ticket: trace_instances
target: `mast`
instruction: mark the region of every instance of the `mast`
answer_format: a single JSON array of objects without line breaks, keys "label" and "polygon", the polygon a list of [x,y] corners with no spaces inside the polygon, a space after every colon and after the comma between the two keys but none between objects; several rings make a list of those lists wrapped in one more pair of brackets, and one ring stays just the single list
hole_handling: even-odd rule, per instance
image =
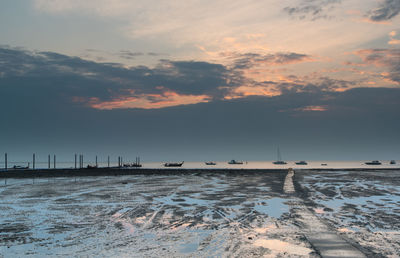
[{"label": "mast", "polygon": [[278,146],[277,153],[278,157],[278,161],[282,161],[282,159],[279,147]]}]

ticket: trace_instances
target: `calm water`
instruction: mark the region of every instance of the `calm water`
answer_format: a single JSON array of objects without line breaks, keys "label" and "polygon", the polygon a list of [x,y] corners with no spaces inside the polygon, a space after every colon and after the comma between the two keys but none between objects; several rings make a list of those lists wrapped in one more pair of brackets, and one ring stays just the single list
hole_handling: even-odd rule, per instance
[{"label": "calm water", "polygon": [[[274,161],[243,161],[242,165],[235,164],[235,165],[228,164],[228,161],[215,161],[217,165],[207,165],[203,162],[185,162],[182,167],[176,169],[250,169],[285,169],[289,168],[300,169],[327,169],[331,168],[340,169],[363,168],[400,168],[400,161],[396,160],[396,164],[392,165],[389,160],[381,160],[382,165],[365,165],[366,160],[362,161],[307,161],[308,165],[297,165],[294,163],[299,161],[286,161],[287,165],[276,165],[272,163]],[[142,162],[143,168],[164,168],[164,162]],[[74,162],[57,162],[56,168],[74,168]],[[27,166],[28,162],[8,162],[8,167],[10,168],[15,165]],[[36,168],[48,168],[48,162],[36,162]],[[99,167],[107,167],[107,162],[99,162]],[[94,165],[94,161],[89,162],[84,162],[85,167],[89,164]],[[117,162],[111,162],[109,166],[117,166]],[[4,164],[3,161],[0,165],[0,170],[4,169]],[[182,162],[177,160],[164,161],[167,162]],[[30,166],[32,169],[32,162],[30,162]],[[51,168],[53,168],[53,163],[51,163]],[[325,166],[320,164],[328,164]],[[126,161],[128,162],[134,162],[133,161]]]}]

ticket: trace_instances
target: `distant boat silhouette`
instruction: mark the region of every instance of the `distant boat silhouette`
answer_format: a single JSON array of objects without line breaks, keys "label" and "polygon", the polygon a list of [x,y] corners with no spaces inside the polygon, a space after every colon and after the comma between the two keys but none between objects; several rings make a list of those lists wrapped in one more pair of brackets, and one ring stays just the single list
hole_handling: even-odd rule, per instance
[{"label": "distant boat silhouette", "polygon": [[295,163],[297,165],[307,165],[309,164],[305,161],[300,161]]},{"label": "distant boat silhouette", "polygon": [[89,169],[95,169],[99,167],[96,165],[87,165],[88,166],[85,168]]},{"label": "distant boat silhouette", "polygon": [[164,166],[167,167],[181,167],[183,165],[184,161],[180,162],[182,163],[164,163]]},{"label": "distant boat silhouette", "polygon": [[27,166],[23,166],[15,165],[14,164],[13,169],[19,169],[17,170],[22,169],[29,169],[30,164],[29,162]]},{"label": "distant boat silhouette", "polygon": [[277,152],[278,160],[274,162],[273,163],[273,164],[278,165],[283,165],[287,164],[284,160],[283,162],[281,155],[279,147],[278,146]]},{"label": "distant boat silhouette", "polygon": [[396,161],[395,160],[391,160],[390,163],[391,164],[396,164]]},{"label": "distant boat silhouette", "polygon": [[216,162],[215,162],[209,161],[211,162],[205,162],[206,165],[216,165]]},{"label": "distant boat silhouette", "polygon": [[370,162],[365,162],[366,165],[381,165],[381,162],[377,160],[374,160]]},{"label": "distant boat silhouette", "polygon": [[140,157],[136,157],[136,161],[133,163],[127,163],[123,164],[123,167],[127,167],[128,168],[130,167],[139,168],[143,166],[140,164]]},{"label": "distant boat silhouette", "polygon": [[243,162],[241,161],[237,161],[233,159],[234,160],[229,161],[228,164],[243,164]]},{"label": "distant boat silhouette", "polygon": [[327,166],[327,164],[326,163],[322,163],[321,166]]}]

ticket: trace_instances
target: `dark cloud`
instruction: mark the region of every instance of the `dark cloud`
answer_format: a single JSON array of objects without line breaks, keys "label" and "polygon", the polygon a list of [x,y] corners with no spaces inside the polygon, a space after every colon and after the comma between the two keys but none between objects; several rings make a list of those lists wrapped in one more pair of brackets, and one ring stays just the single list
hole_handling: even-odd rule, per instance
[{"label": "dark cloud", "polygon": [[165,54],[153,52],[147,52],[146,54],[149,56],[158,56],[165,55]]},{"label": "dark cloud", "polygon": [[[387,153],[398,150],[400,139],[398,135],[400,128],[400,89],[353,89],[337,93],[334,89],[352,87],[352,82],[322,77],[312,84],[304,78],[290,76],[291,82],[255,82],[243,77],[241,73],[227,68],[223,65],[191,61],[175,61],[163,60],[155,69],[142,66],[126,68],[118,64],[102,64],[50,52],[31,52],[19,49],[0,48],[0,116],[2,120],[0,131],[0,151],[12,153],[35,152],[42,157],[50,152],[72,158],[73,153],[134,156],[139,154],[146,160],[225,160],[235,158],[253,160],[274,159],[277,144],[281,147],[288,159],[342,159],[347,157],[363,159],[374,158],[378,148],[386,148]],[[175,91],[190,94],[221,94],[220,87],[231,89],[248,83],[255,86],[278,87],[283,94],[268,97],[256,96],[227,100],[216,98],[206,103],[147,110],[141,109],[126,109],[98,110],[70,100],[74,97],[86,99],[95,98],[105,101],[140,92],[150,94],[163,92],[161,85]],[[387,62],[381,56],[387,50],[375,50],[364,54],[370,62]],[[370,151],[371,156],[365,156],[366,151]]]},{"label": "dark cloud", "polygon": [[237,53],[223,53],[222,56],[229,58],[233,61],[234,69],[244,69],[249,68],[255,66],[263,66],[282,65],[303,62],[312,60],[312,57],[306,54],[302,54],[298,53],[289,52],[287,53],[282,53],[266,54],[264,55],[256,53],[243,53],[245,54]]},{"label": "dark cloud", "polygon": [[299,5],[295,6],[289,6],[284,8],[283,11],[290,15],[299,19],[309,19],[313,20],[331,18],[327,13],[330,10],[337,4],[341,3],[341,0],[302,0]]},{"label": "dark cloud", "polygon": [[134,52],[127,50],[121,50],[118,54],[119,57],[130,60],[136,58],[138,56],[142,56],[145,54],[141,52]]},{"label": "dark cloud", "polygon": [[372,21],[377,22],[386,21],[391,19],[396,16],[400,13],[400,0],[385,0],[381,2],[377,8],[370,11],[367,14],[368,19]]},{"label": "dark cloud", "polygon": [[[50,52],[33,52],[9,48],[0,48],[0,79],[18,78],[26,81],[44,90],[50,90],[57,89],[58,95],[69,96],[70,98],[79,97],[83,99],[95,98],[99,101],[108,101],[125,96],[135,96],[143,94],[162,94],[167,91],[171,91],[182,94],[219,96],[225,90],[219,88],[235,86],[240,81],[235,81],[234,73],[222,65],[203,62],[187,61],[175,61],[163,60],[156,68],[150,68],[143,66],[138,66],[127,68],[117,63],[98,63],[56,53]],[[240,80],[239,74],[236,80]]]},{"label": "dark cloud", "polygon": [[356,84],[352,81],[334,79],[327,77],[321,77],[311,82],[306,81],[303,79],[299,79],[292,83],[281,83],[277,85],[281,90],[283,94],[292,93],[308,93],[329,92],[334,92],[339,90],[343,91],[349,89]]},{"label": "dark cloud", "polygon": [[400,49],[366,49],[355,52],[355,54],[361,57],[364,63],[382,67],[388,67],[388,75],[384,75],[385,78],[397,83],[400,84]]}]

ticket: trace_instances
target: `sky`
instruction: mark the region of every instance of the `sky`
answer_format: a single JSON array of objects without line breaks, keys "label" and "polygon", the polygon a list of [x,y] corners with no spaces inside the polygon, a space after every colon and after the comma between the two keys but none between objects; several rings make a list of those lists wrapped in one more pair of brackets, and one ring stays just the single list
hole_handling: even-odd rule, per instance
[{"label": "sky", "polygon": [[133,159],[139,155],[146,161],[190,160],[194,161],[239,159],[248,160],[275,160],[278,146],[286,160],[310,160],[400,159],[400,0],[301,0],[273,1],[243,0],[239,1],[211,0],[166,1],[162,0],[135,1],[121,0],[2,0],[0,7],[0,153],[6,152],[16,160],[27,159],[35,152],[44,159],[53,152],[66,160],[72,159],[74,153],[84,153],[89,157],[122,156]]}]

